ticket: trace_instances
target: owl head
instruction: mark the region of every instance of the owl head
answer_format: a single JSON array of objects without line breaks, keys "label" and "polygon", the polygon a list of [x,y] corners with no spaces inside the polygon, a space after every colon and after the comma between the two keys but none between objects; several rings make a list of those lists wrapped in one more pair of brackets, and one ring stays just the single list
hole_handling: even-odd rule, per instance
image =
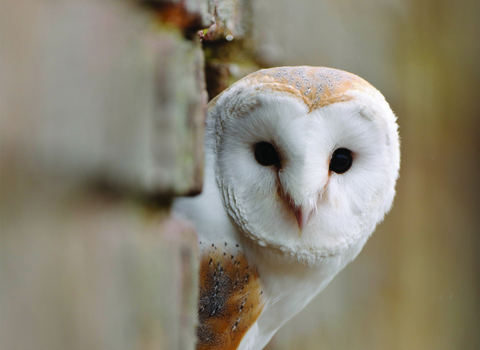
[{"label": "owl head", "polygon": [[381,93],[356,75],[335,69],[305,66],[276,68],[258,71],[240,80],[209,103],[207,123],[207,150],[213,157],[216,181],[229,216],[241,233],[260,247],[266,247],[304,262],[313,263],[322,258],[339,254],[361,241],[365,241],[391,207],[395,192],[395,184],[398,176],[400,159],[398,129],[395,116]]}]

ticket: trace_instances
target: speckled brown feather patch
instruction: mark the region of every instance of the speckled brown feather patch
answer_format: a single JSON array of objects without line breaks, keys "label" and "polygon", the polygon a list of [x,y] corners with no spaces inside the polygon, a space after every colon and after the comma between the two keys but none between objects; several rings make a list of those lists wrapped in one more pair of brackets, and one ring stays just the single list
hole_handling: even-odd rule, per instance
[{"label": "speckled brown feather patch", "polygon": [[200,272],[199,323],[197,331],[197,350],[233,350],[237,348],[245,334],[256,321],[260,314],[264,305],[258,271],[253,267],[249,265],[244,255],[229,249],[222,244],[211,248],[204,252],[201,259]]}]

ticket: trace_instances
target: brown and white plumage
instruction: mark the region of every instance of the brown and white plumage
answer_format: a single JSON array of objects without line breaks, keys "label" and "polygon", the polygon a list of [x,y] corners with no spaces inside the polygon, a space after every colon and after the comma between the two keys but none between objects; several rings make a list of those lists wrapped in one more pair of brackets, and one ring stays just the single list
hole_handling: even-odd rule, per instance
[{"label": "brown and white plumage", "polygon": [[236,83],[209,103],[205,142],[205,173],[204,190],[199,197],[178,199],[173,207],[176,213],[194,222],[199,234],[201,254],[198,349],[262,349],[281,326],[318,294],[345,265],[356,257],[377,224],[391,207],[399,166],[399,146],[396,119],[382,95],[364,80],[352,74],[334,69],[317,67],[282,67],[255,72]]},{"label": "brown and white plumage", "polygon": [[258,270],[254,266],[250,266],[244,255],[239,250],[229,246],[225,243],[219,245],[211,244],[208,248],[204,248],[203,243],[199,243],[203,250],[200,272],[199,319],[199,325],[197,331],[197,350],[236,349],[251,325],[255,323],[263,308],[264,304]]}]

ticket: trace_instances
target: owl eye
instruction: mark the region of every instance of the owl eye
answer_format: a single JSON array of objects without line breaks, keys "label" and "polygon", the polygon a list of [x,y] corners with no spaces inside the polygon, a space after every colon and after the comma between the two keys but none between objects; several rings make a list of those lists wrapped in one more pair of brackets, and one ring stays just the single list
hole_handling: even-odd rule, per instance
[{"label": "owl eye", "polygon": [[254,152],[255,156],[255,160],[256,159],[258,163],[264,166],[268,166],[272,165],[279,164],[279,157],[273,145],[267,142],[261,142],[256,145],[256,147]]},{"label": "owl eye", "polygon": [[342,174],[349,170],[352,164],[353,160],[350,150],[344,148],[340,148],[336,150],[335,150],[331,158],[330,165],[329,169],[334,172],[338,174]]}]

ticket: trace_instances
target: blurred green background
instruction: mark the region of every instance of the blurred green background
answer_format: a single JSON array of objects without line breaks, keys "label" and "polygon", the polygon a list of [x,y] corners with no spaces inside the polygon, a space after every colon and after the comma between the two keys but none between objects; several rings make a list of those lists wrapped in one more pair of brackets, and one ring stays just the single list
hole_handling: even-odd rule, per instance
[{"label": "blurred green background", "polygon": [[346,0],[256,1],[256,33],[261,55],[270,65],[301,65],[328,66],[350,71],[366,79],[382,92],[398,117],[401,138],[402,165],[393,209],[373,235],[358,258],[339,275],[313,303],[281,329],[268,346],[268,350],[299,349],[480,349],[479,282],[480,275],[479,252],[479,178],[479,121],[480,111],[479,2],[474,0],[368,0],[364,1]]}]

